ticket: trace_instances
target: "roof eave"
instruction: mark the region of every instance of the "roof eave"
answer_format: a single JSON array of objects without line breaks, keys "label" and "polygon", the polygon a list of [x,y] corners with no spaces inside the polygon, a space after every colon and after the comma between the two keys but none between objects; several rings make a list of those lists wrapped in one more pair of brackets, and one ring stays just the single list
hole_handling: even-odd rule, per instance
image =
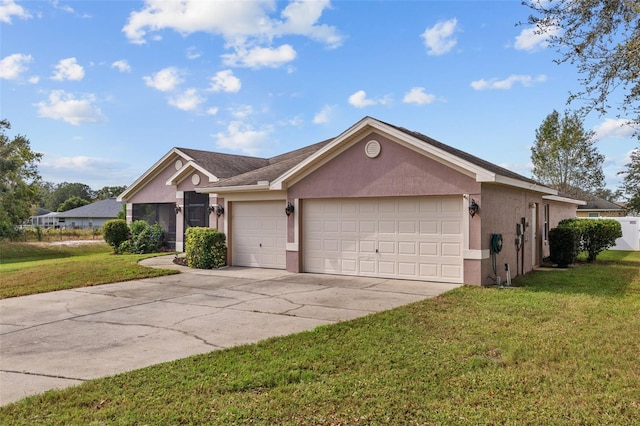
[{"label": "roof eave", "polygon": [[123,192],[117,197],[117,201],[121,202],[125,202],[139,191],[147,183],[154,178],[158,174],[160,166],[164,165],[170,157],[176,154],[188,161],[192,161],[192,158],[181,151],[177,148],[173,148],[152,166],[141,176],[135,181]]},{"label": "roof eave", "polygon": [[190,172],[190,169],[194,169],[207,176],[209,183],[217,182],[219,179],[201,166],[193,161],[188,161],[183,167],[166,180],[166,186],[177,185],[183,181]]},{"label": "roof eave", "polygon": [[497,183],[528,190],[545,194],[553,196],[557,196],[558,192],[557,190],[550,188],[546,186],[526,181],[516,179],[499,175],[496,175],[494,182]]},{"label": "roof eave", "polygon": [[269,183],[259,182],[261,183],[250,185],[246,185],[219,187],[209,187],[197,188],[195,192],[202,193],[221,193],[244,192],[269,191],[270,187]]},{"label": "roof eave", "polygon": [[587,205],[586,201],[579,200],[566,197],[564,197],[557,195],[547,195],[542,197],[545,200],[555,201],[573,204],[580,205]]}]

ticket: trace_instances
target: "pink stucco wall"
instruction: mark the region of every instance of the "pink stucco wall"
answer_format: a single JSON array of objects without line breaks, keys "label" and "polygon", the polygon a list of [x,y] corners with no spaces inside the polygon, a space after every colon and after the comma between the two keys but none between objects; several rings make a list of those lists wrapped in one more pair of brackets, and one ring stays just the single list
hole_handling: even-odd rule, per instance
[{"label": "pink stucco wall", "polygon": [[[575,217],[576,206],[572,204],[544,201],[541,194],[516,188],[484,183],[482,187],[482,196],[480,204],[480,214],[471,220],[472,224],[478,217],[481,221],[480,232],[469,237],[472,242],[474,238],[480,238],[481,248],[490,249],[490,236],[494,233],[500,233],[503,237],[503,249],[496,257],[497,273],[504,283],[506,277],[505,264],[509,264],[512,278],[531,272],[534,266],[539,265],[543,257],[548,256],[548,244],[544,238],[544,205],[549,203],[550,227],[556,226],[559,221],[565,218]],[[492,284],[493,280],[488,277],[493,275],[493,271],[491,259],[482,259],[481,264],[481,284]],[[521,222],[524,217],[524,237],[519,251],[516,244],[516,225]],[[533,253],[534,249],[536,254],[534,259]]]},{"label": "pink stucco wall", "polygon": [[127,200],[130,203],[155,203],[176,202],[176,190],[175,186],[167,186],[166,182],[176,171],[172,161],[171,163],[157,175],[140,190],[134,194],[131,198]]},{"label": "pink stucco wall", "polygon": [[[289,188],[288,195],[289,199],[302,198],[331,198],[354,197],[393,196],[446,195],[477,192],[480,186],[475,180],[440,163],[415,152],[381,135],[373,133],[361,139],[345,151]],[[365,155],[365,144],[373,138],[381,143],[381,154],[372,160]]]}]

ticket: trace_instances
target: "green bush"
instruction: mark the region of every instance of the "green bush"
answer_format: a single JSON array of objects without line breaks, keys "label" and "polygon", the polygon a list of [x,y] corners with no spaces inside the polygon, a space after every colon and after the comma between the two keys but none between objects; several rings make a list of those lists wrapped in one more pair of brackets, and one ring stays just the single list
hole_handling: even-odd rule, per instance
[{"label": "green bush", "polygon": [[550,259],[560,267],[566,267],[571,264],[575,263],[577,255],[579,251],[580,234],[578,230],[575,228],[567,226],[560,226],[549,230]]},{"label": "green bush", "polygon": [[226,265],[226,236],[215,228],[195,227],[189,227],[186,232],[186,256],[188,266],[192,268],[207,269],[219,268]]},{"label": "green bush", "polygon": [[132,237],[131,244],[132,252],[140,254],[157,252],[161,249],[163,242],[164,232],[161,226],[158,224],[149,225],[144,222],[146,226],[136,234],[134,238],[132,230]]},{"label": "green bush", "polygon": [[103,235],[104,239],[108,244],[114,248],[114,253],[119,253],[119,248],[122,243],[128,239],[129,235],[129,228],[125,220],[119,219],[113,219],[105,222],[103,229]]},{"label": "green bush", "polygon": [[611,219],[565,219],[559,223],[558,227],[570,227],[578,230],[580,237],[580,250],[587,253],[587,262],[593,262],[599,253],[615,245],[616,239],[622,237],[622,229],[621,225],[617,220]]}]

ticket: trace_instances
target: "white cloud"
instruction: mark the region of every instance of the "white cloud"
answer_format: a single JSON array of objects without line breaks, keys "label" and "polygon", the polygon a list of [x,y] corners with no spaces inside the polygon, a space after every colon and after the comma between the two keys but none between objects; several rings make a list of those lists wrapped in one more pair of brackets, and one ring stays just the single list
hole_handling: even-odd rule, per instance
[{"label": "white cloud", "polygon": [[429,104],[435,101],[436,97],[435,95],[426,93],[425,88],[421,87],[413,87],[410,91],[406,93],[403,99],[403,103],[414,103],[418,105],[422,105]]},{"label": "white cloud", "polygon": [[322,13],[332,5],[329,0],[308,1],[298,0],[290,1],[278,16],[279,7],[282,3],[271,0],[261,1],[216,1],[184,0],[179,2],[154,0],[146,0],[142,9],[132,12],[122,30],[132,43],[143,44],[157,32],[168,28],[186,36],[200,31],[221,36],[226,42],[225,46],[235,52],[223,55],[224,62],[228,65],[258,68],[264,66],[277,67],[296,58],[295,51],[290,45],[283,45],[277,48],[272,47],[271,43],[275,38],[290,35],[297,35],[307,37],[322,43],[331,48],[337,47],[342,43],[343,37],[335,27],[319,23]]},{"label": "white cloud", "polygon": [[325,9],[331,7],[330,0],[306,1],[297,0],[289,3],[286,8],[282,11],[281,16],[286,19],[280,26],[276,27],[276,33],[283,35],[290,34],[303,35],[324,43],[333,48],[339,47],[342,43],[342,37],[335,28],[324,24],[320,25],[316,24]]},{"label": "white cloud", "polygon": [[43,166],[47,168],[58,170],[91,171],[98,169],[110,168],[117,164],[116,161],[109,159],[85,156],[65,157],[59,157],[54,154],[53,157],[45,156],[39,166]]},{"label": "white cloud", "polygon": [[170,97],[169,102],[170,105],[184,111],[192,111],[197,109],[206,99],[200,96],[195,88],[189,88],[183,92]]},{"label": "white cloud", "polygon": [[211,84],[209,90],[216,92],[220,92],[235,93],[239,91],[241,87],[241,80],[234,75],[232,70],[224,70],[216,73],[214,77],[211,78]]},{"label": "white cloud", "polygon": [[253,107],[250,105],[241,105],[230,109],[230,114],[235,118],[239,120],[245,119],[246,118],[253,114]]},{"label": "white cloud", "polygon": [[71,57],[59,61],[55,66],[55,70],[54,74],[51,78],[58,81],[68,80],[72,80],[77,81],[82,80],[84,76],[84,68],[78,64],[75,57]]},{"label": "white cloud", "polygon": [[206,110],[207,115],[216,116],[219,110],[217,107],[211,107]]},{"label": "white cloud", "polygon": [[256,130],[251,126],[238,121],[232,121],[227,128],[226,133],[220,132],[212,136],[216,138],[218,148],[227,149],[242,152],[251,155],[255,155],[259,154],[266,143],[270,132],[268,129]]},{"label": "white cloud", "polygon": [[593,127],[593,131],[595,132],[598,139],[626,139],[631,138],[637,129],[633,123],[627,119],[614,119],[608,118],[603,122]]},{"label": "white cloud", "polygon": [[323,124],[327,123],[331,120],[332,114],[333,116],[334,107],[333,107],[329,105],[324,105],[322,109],[314,116],[313,121],[314,124]]},{"label": "white cloud", "polygon": [[377,99],[371,99],[367,98],[367,93],[363,90],[359,90],[350,96],[348,100],[349,104],[353,106],[358,108],[362,108],[375,105],[382,104],[382,105],[390,103],[390,98],[387,96]]},{"label": "white cloud", "polygon": [[12,17],[17,17],[23,19],[28,19],[32,16],[23,8],[14,1],[12,0],[1,0],[0,7],[0,22],[8,24],[12,24]]},{"label": "white cloud", "polygon": [[181,79],[179,71],[174,67],[169,67],[161,70],[151,76],[144,76],[143,78],[145,82],[148,86],[160,91],[166,92],[174,90],[183,80]]},{"label": "white cloud", "polygon": [[266,47],[256,47],[249,49],[241,48],[237,48],[235,53],[226,54],[222,55],[223,61],[227,66],[238,66],[256,69],[264,67],[276,68],[294,60],[297,55],[296,51],[287,43],[276,48]]},{"label": "white cloud", "polygon": [[201,55],[201,53],[196,46],[192,46],[188,48],[186,54],[187,59],[193,60],[199,58]]},{"label": "white cloud", "polygon": [[112,68],[115,68],[122,72],[130,73],[132,69],[127,60],[121,59],[123,60],[118,60],[113,62],[111,65]]},{"label": "white cloud", "polygon": [[561,31],[560,27],[550,27],[545,33],[541,33],[536,27],[531,27],[527,28],[524,28],[515,39],[514,49],[532,52],[548,47],[548,40],[550,36],[560,35]]},{"label": "white cloud", "polygon": [[514,84],[519,83],[526,87],[532,86],[535,83],[545,82],[547,78],[544,74],[534,77],[527,75],[511,75],[505,79],[501,80],[495,79],[488,80],[482,79],[470,82],[471,87],[476,90],[489,90],[493,89],[502,90],[507,90],[512,88]]},{"label": "white cloud", "polygon": [[73,95],[62,90],[56,90],[51,92],[47,101],[43,101],[36,104],[39,116],[58,120],[62,120],[73,125],[78,125],[82,123],[93,123],[103,121],[106,119],[100,109],[94,105],[96,100],[94,95],[87,94],[78,99]]},{"label": "white cloud", "polygon": [[436,56],[445,54],[452,50],[457,43],[457,39],[453,36],[457,29],[457,19],[454,18],[449,20],[439,22],[432,27],[425,30],[421,36],[427,49],[427,54]]},{"label": "white cloud", "polygon": [[3,58],[0,62],[0,78],[2,79],[13,80],[19,78],[21,74],[28,70],[27,65],[33,61],[31,55],[19,54],[13,54]]}]

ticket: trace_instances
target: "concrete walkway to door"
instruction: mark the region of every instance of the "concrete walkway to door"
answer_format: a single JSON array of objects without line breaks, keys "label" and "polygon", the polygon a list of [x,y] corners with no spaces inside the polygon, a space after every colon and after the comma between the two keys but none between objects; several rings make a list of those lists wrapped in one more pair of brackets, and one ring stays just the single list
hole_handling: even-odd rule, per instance
[{"label": "concrete walkway to door", "polygon": [[68,290],[0,300],[0,406],[50,389],[67,387],[93,379],[214,350],[254,342],[268,338],[312,329],[318,326],[347,320],[436,296],[459,286],[453,284],[311,274],[295,274],[280,270],[245,268],[229,268],[218,270],[195,270],[172,264],[173,255],[144,260],[143,265],[177,269],[182,272],[176,275]]}]

